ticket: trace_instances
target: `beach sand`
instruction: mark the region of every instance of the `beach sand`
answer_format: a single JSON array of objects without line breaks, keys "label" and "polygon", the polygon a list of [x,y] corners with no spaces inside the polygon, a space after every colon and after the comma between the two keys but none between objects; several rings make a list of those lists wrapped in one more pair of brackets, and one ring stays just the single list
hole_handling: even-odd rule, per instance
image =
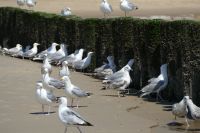
[{"label": "beach sand", "polygon": [[[180,17],[187,17],[191,18],[200,19],[200,0],[129,0],[131,1],[138,5],[139,9],[139,10],[129,13],[128,16],[141,17],[159,16]],[[99,17],[99,18],[103,17],[103,15],[100,11],[99,7],[101,0],[37,0],[37,4],[34,8],[34,10],[41,11],[49,12],[59,14],[62,8],[66,7],[70,7],[74,15],[80,16],[84,18],[95,17]],[[124,16],[124,13],[120,10],[119,5],[119,1],[121,0],[108,0],[109,2],[112,5],[114,12],[109,16],[112,17]],[[0,0],[0,6],[12,6],[16,7],[17,6],[16,1],[17,0]],[[24,7],[22,8],[26,8],[28,7]]]},{"label": "beach sand", "polygon": [[[83,132],[92,133],[162,133],[177,133],[185,130],[186,126],[176,127],[171,128],[167,124],[173,121],[173,117],[170,111],[165,111],[170,109],[170,104],[162,104],[154,102],[149,102],[134,96],[117,97],[117,91],[113,90],[101,90],[103,84],[98,80],[90,77],[78,72],[72,72],[70,77],[73,83],[85,90],[94,94],[89,98],[81,99],[79,103],[80,108],[72,108],[80,113],[85,119],[93,124],[93,127],[82,127]],[[0,55],[0,86],[1,90],[0,97],[0,126],[1,132],[6,133],[16,132],[25,133],[61,133],[64,131],[64,127],[58,119],[58,104],[55,103],[51,109],[52,113],[49,115],[39,114],[42,110],[40,105],[35,98],[35,85],[36,81],[41,80],[41,76],[40,71],[41,63],[32,62],[32,61],[13,58]],[[54,90],[56,96],[65,96],[64,90]],[[54,67],[52,76],[58,78],[58,68]],[[191,128],[197,130],[200,125],[199,123],[192,123]],[[71,127],[67,130],[70,132],[78,132],[76,128]],[[180,118],[178,121],[185,124],[184,119]],[[44,108],[47,112],[48,107]]]}]

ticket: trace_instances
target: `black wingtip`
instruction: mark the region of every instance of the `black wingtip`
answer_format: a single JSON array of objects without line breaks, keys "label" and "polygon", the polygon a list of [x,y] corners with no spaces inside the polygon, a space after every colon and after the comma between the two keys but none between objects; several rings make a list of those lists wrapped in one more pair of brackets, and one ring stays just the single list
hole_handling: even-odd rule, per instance
[{"label": "black wingtip", "polygon": [[92,123],[86,122],[86,126],[95,126],[91,124]]},{"label": "black wingtip", "polygon": [[88,91],[87,95],[89,96],[93,95],[93,93],[89,93]]}]

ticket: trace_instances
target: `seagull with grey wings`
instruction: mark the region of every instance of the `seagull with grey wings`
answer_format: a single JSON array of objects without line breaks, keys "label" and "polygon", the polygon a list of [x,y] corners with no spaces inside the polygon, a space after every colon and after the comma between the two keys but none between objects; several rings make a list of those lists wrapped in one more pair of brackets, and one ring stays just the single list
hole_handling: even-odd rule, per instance
[{"label": "seagull with grey wings", "polygon": [[92,124],[88,122],[81,116],[76,112],[71,109],[67,107],[67,98],[63,97],[61,97],[60,99],[59,97],[59,102],[60,104],[58,110],[58,114],[60,121],[64,124],[65,128],[64,133],[68,132],[67,131],[67,128],[71,126],[74,127],[76,127],[80,133],[82,133],[81,128],[80,130],[80,126],[93,126]]},{"label": "seagull with grey wings", "polygon": [[125,12],[125,18],[127,16],[127,12],[134,11],[132,10],[137,10],[138,8],[139,7],[134,4],[130,2],[128,1],[130,0],[120,0],[120,9]]},{"label": "seagull with grey wings", "polygon": [[46,105],[49,107],[48,112],[48,116],[50,112],[50,107],[52,103],[57,101],[57,99],[52,92],[49,91],[44,88],[43,89],[43,84],[41,82],[37,82],[36,85],[36,99],[41,105],[42,103],[42,110],[44,115],[44,106]]},{"label": "seagull with grey wings", "polygon": [[42,60],[45,58],[43,57],[47,57],[44,55],[50,56],[55,53],[56,53],[57,49],[56,51],[56,46],[60,44],[54,43],[52,43],[50,47],[47,49],[37,54],[35,58],[32,59],[35,60]]},{"label": "seagull with grey wings", "polygon": [[100,5],[100,9],[104,15],[104,19],[106,16],[107,15],[108,15],[113,11],[112,6],[106,1],[108,0],[102,0],[101,4]]},{"label": "seagull with grey wings", "polygon": [[69,76],[70,74],[70,72],[68,67],[68,63],[69,62],[65,61],[62,63],[62,67],[59,72],[59,76],[61,77],[65,76]]},{"label": "seagull with grey wings", "polygon": [[24,53],[23,52],[23,57],[31,59],[37,54],[38,50],[38,45],[41,45],[38,43],[34,43],[33,46],[33,48],[29,50]]},{"label": "seagull with grey wings", "polygon": [[61,15],[64,16],[68,16],[72,15],[71,9],[68,7],[65,8],[61,10]]},{"label": "seagull with grey wings", "polygon": [[7,54],[12,56],[18,53],[22,50],[22,46],[20,44],[16,44],[16,47],[10,48],[11,49],[3,48],[2,52],[3,54]]},{"label": "seagull with grey wings", "polygon": [[143,96],[149,95],[153,93],[156,93],[157,95],[157,101],[159,97],[162,101],[163,99],[160,94],[161,91],[165,89],[168,83],[167,65],[168,64],[163,64],[162,66],[161,64],[160,71],[160,75],[156,78],[152,78],[154,79],[149,80],[149,84],[143,87],[139,92],[143,94],[140,95],[140,97],[145,97]]},{"label": "seagull with grey wings", "polygon": [[187,118],[188,110],[186,101],[188,97],[189,96],[184,96],[182,100],[178,103],[173,104],[172,107],[172,113],[175,117],[175,121],[176,119],[176,117],[180,117],[180,118],[184,117],[186,122],[187,126],[189,125],[188,122]]}]

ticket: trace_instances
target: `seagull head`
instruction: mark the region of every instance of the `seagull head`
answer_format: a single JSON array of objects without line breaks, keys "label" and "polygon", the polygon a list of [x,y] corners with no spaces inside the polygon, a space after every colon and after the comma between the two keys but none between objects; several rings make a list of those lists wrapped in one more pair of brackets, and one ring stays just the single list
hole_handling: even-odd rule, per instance
[{"label": "seagull head", "polygon": [[52,46],[55,46],[60,45],[54,42],[53,44],[52,42]]},{"label": "seagull head", "polygon": [[124,69],[124,70],[130,72],[128,71],[132,71],[132,68],[130,66],[126,66]]},{"label": "seagull head", "polygon": [[44,68],[44,74],[50,73],[48,72],[50,71],[46,68]]},{"label": "seagull head", "polygon": [[63,81],[69,81],[70,80],[68,76],[64,76],[60,79]]},{"label": "seagull head", "polygon": [[66,9],[67,11],[71,11],[71,8],[67,7]]},{"label": "seagull head", "polygon": [[120,0],[120,4],[121,3],[125,0]]},{"label": "seagull head", "polygon": [[65,60],[63,63],[62,61],[62,66],[67,66],[68,64],[67,60],[66,62]]},{"label": "seagull head", "polygon": [[58,101],[59,101],[60,105],[61,104],[67,105],[67,98],[65,97],[60,97]]},{"label": "seagull head", "polygon": [[41,44],[37,43],[34,43],[33,46],[36,47]]},{"label": "seagull head", "polygon": [[88,52],[88,56],[93,54],[95,52]]},{"label": "seagull head", "polygon": [[23,47],[19,44],[17,44],[16,46],[17,48],[21,48]]},{"label": "seagull head", "polygon": [[36,89],[42,89],[43,86],[42,81],[41,83],[40,81],[36,83]]},{"label": "seagull head", "polygon": [[190,100],[189,96],[184,96],[183,100],[186,105],[187,103],[187,101]]}]

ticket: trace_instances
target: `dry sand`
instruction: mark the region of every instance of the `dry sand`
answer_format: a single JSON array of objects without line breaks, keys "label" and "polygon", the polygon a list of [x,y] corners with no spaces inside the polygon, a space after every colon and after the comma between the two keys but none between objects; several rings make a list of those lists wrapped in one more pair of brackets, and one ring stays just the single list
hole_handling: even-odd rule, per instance
[{"label": "dry sand", "polygon": [[[136,16],[145,17],[161,15],[175,17],[173,16],[189,17],[193,18],[200,19],[200,0],[129,0],[135,3],[139,6],[139,10],[136,11],[129,14],[129,16]],[[93,17],[103,17],[103,14],[100,12],[99,7],[101,0],[37,0],[38,3],[34,9],[35,10],[49,12],[56,13],[58,14],[63,7],[70,7],[72,10],[73,14],[80,16],[84,18]],[[111,5],[112,3],[112,5],[114,12],[110,15],[114,17],[119,16],[124,16],[124,13],[120,10],[119,5],[119,1],[121,0],[108,0]],[[0,0],[0,6],[17,6],[16,1],[17,0]]]},{"label": "dry sand", "polygon": [[[101,82],[98,80],[77,72],[72,72],[71,77],[73,83],[94,94],[90,98],[82,99],[79,104],[81,107],[77,109],[73,108],[75,110],[79,112],[83,117],[94,125],[93,127],[82,127],[83,133],[152,133],[173,133],[180,132],[185,130],[185,126],[170,128],[166,124],[172,121],[173,117],[170,111],[164,111],[164,109],[168,109],[169,105],[161,104],[154,102],[148,102],[141,99],[136,96],[117,97],[117,92],[114,90],[101,90],[102,86]],[[41,112],[41,105],[36,102],[35,97],[35,85],[36,81],[41,80],[40,68],[42,64],[26,60],[2,56],[0,54],[0,87],[1,91],[0,96],[0,131],[3,133],[9,133],[13,132],[22,133],[63,133],[65,127],[60,122],[58,118],[57,109],[58,105],[54,104],[52,108],[53,113],[50,115],[38,114],[36,113]],[[200,131],[199,127],[200,123],[192,123],[190,130],[195,130]],[[58,96],[65,96],[64,90],[56,90],[55,93]],[[58,68],[53,67],[53,76],[58,78]],[[69,132],[78,132],[74,127],[68,129]],[[179,122],[184,123],[184,119],[178,119]]]}]

